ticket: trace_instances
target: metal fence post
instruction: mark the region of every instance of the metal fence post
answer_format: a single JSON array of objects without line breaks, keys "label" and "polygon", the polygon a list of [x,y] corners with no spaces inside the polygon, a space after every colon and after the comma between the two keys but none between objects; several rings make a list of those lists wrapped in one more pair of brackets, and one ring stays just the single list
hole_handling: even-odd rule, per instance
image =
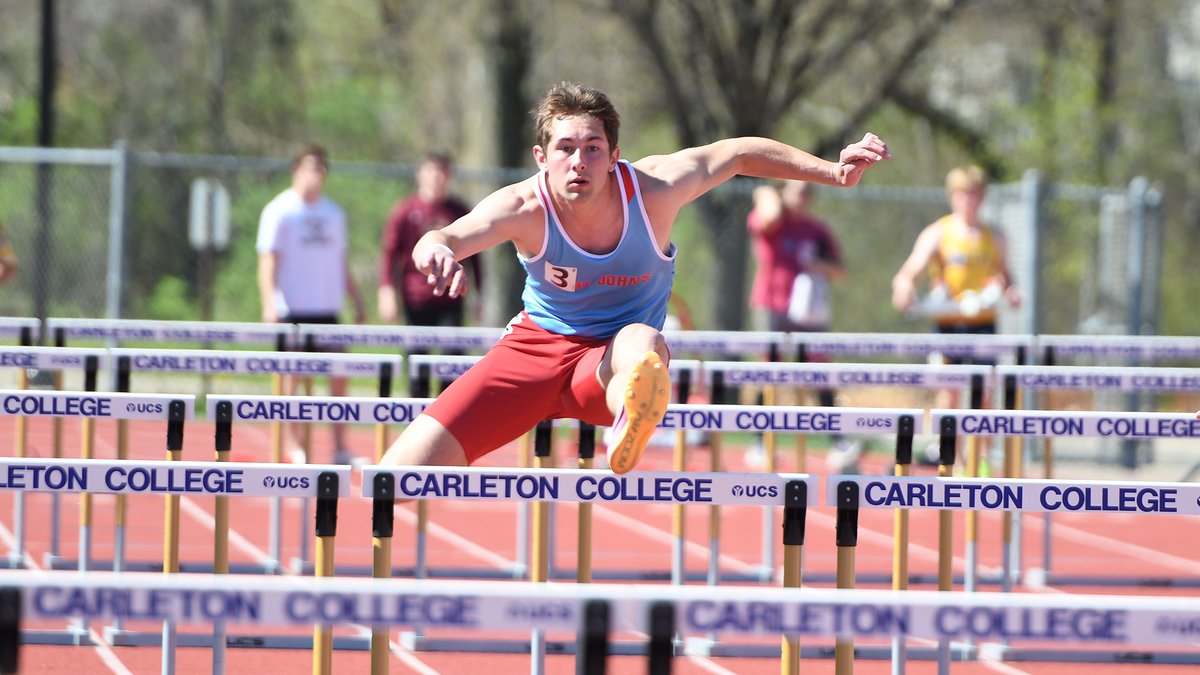
[{"label": "metal fence post", "polygon": [[1041,309],[1040,290],[1043,284],[1042,250],[1043,246],[1042,209],[1044,192],[1041,174],[1038,170],[1030,169],[1023,174],[1020,189],[1021,200],[1025,215],[1024,220],[1027,233],[1025,240],[1032,250],[1028,251],[1026,256],[1022,256],[1028,266],[1021,273],[1023,302],[1021,332],[1027,334],[1038,334],[1041,328]]},{"label": "metal fence post", "polygon": [[[1138,176],[1130,182],[1126,195],[1129,234],[1128,265],[1127,274],[1129,293],[1128,317],[1127,321],[1128,333],[1135,335],[1142,335],[1145,324],[1143,317],[1143,300],[1145,264],[1146,210],[1148,183],[1146,177]],[[1124,439],[1121,443],[1119,459],[1121,465],[1130,469],[1136,468],[1139,463],[1140,450],[1143,444],[1136,439]],[[1126,410],[1132,411],[1141,410],[1143,396],[1137,392],[1131,392],[1127,395]]]},{"label": "metal fence post", "polygon": [[124,237],[128,196],[128,175],[130,152],[127,143],[123,140],[118,140],[114,145],[110,189],[109,228],[106,309],[105,317],[114,319],[121,318],[122,310],[124,262]]}]

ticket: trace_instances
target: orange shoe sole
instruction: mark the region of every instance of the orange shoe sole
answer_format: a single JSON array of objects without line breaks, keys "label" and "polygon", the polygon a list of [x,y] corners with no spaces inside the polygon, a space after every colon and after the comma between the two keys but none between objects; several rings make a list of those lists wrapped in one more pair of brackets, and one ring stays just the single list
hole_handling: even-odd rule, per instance
[{"label": "orange shoe sole", "polygon": [[670,398],[670,381],[667,368],[656,352],[645,352],[630,374],[626,389],[624,408],[626,422],[608,448],[608,462],[613,473],[624,474],[635,468],[640,460],[651,437],[666,411]]}]

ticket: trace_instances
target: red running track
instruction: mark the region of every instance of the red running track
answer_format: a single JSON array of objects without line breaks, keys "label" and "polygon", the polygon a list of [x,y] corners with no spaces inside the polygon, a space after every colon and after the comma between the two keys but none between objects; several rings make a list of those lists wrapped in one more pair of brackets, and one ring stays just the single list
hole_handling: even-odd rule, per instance
[{"label": "red running track", "polygon": [[[1200,567],[1190,543],[1200,536],[1200,522],[1182,517],[1091,514],[1056,515],[1054,525],[1055,573],[1200,578]],[[515,503],[439,502],[432,504],[427,557],[430,569],[505,568],[516,562]],[[670,505],[596,505],[594,512],[593,566],[595,570],[669,571],[672,546]],[[161,670],[160,647],[111,647],[99,640],[94,647],[24,645],[21,654],[21,673],[81,672],[152,673]],[[412,652],[401,647],[394,633],[391,667],[393,673],[524,673],[530,669],[527,655]],[[761,565],[761,510],[747,507],[723,507],[719,564],[724,572],[746,572]],[[269,500],[261,498],[231,499],[231,565],[262,565],[267,556]],[[130,496],[126,551],[131,562],[162,563],[163,498]],[[359,498],[340,502],[335,565],[368,569],[371,561],[370,503]],[[861,514],[857,566],[860,575],[880,577],[891,573],[892,513],[866,509]],[[198,564],[212,561],[213,498],[182,498],[181,561]],[[832,578],[836,565],[833,510],[824,507],[809,509],[804,564],[805,579]],[[310,672],[311,653],[305,650],[229,648],[227,672]],[[1141,671],[1145,666],[1114,664],[956,662],[955,673],[1102,674]],[[937,515],[918,511],[911,514],[911,573],[931,579],[937,572]],[[675,673],[778,673],[776,659],[680,657],[675,660]],[[31,562],[40,565],[49,547],[50,495],[31,493],[26,496],[27,548]],[[706,508],[688,508],[686,562],[687,572],[700,575],[707,567],[709,514]],[[110,561],[113,554],[113,496],[94,496],[92,560]],[[575,505],[558,504],[554,562],[559,571],[575,569]],[[267,461],[269,442],[267,425],[234,426],[234,457],[244,461]],[[1000,515],[985,513],[980,518],[979,568],[985,574],[1001,566]],[[410,568],[414,562],[415,506],[398,506],[392,564]],[[143,459],[165,458],[165,425],[141,423],[131,427],[130,456]],[[298,554],[300,536],[311,536],[311,514],[303,523],[298,501],[284,501],[283,557],[286,562]],[[78,549],[78,495],[61,497],[59,555],[75,560]],[[188,423],[183,457],[192,460],[212,459],[212,425],[202,420]],[[1040,565],[1042,533],[1040,516],[1024,516],[1024,565]],[[177,672],[202,673],[211,671],[211,651],[206,648],[180,648],[177,653]],[[50,420],[30,420],[29,456],[51,457]],[[338,650],[333,657],[336,672],[367,672],[370,653]],[[0,493],[0,551],[12,550],[12,493]],[[96,424],[95,457],[114,459],[115,422]],[[1071,587],[1019,588],[1019,592],[1068,593],[1145,593],[1144,589]],[[78,457],[81,448],[78,421],[66,420],[63,456]],[[644,672],[642,658],[611,657],[610,673]],[[650,450],[642,466],[647,469],[670,469],[670,451]],[[548,673],[574,673],[573,656],[548,656]],[[352,438],[364,457],[374,448],[372,430],[352,429]],[[963,513],[955,521],[956,574],[963,573]],[[486,465],[515,465],[512,445],[488,456]],[[858,660],[857,673],[890,673],[887,661]],[[709,454],[701,447],[690,454],[688,470],[708,470]],[[316,430],[314,459],[329,458],[328,433]],[[805,673],[833,672],[833,660],[804,660]],[[725,450],[727,470],[745,470],[740,452]],[[1158,666],[1155,674],[1195,672],[1195,666]],[[935,672],[933,662],[913,661],[909,673]],[[1155,588],[1153,594],[1195,595],[1195,589]],[[308,628],[281,627],[260,633],[312,634]],[[0,419],[0,438],[12,438],[12,419]],[[871,474],[891,470],[882,459],[863,468]],[[337,627],[334,634],[360,635],[362,627]],[[159,625],[128,624],[130,630],[158,631]],[[809,467],[823,473],[820,453],[814,453]],[[473,639],[481,635],[444,632],[435,635]],[[204,632],[209,626],[183,626],[181,632]],[[527,635],[495,634],[484,636],[527,640]],[[791,457],[781,457],[780,471],[793,468]],[[573,448],[564,442],[556,449],[565,458]],[[65,625],[30,625],[38,629],[62,630]],[[638,640],[641,636],[615,635],[616,641]],[[573,635],[549,635],[550,640],[573,640]],[[782,551],[776,546],[775,568],[782,564]],[[91,626],[95,638],[102,637],[103,626]],[[804,645],[831,645],[831,641],[806,641]],[[232,625],[230,635],[246,634]]]}]

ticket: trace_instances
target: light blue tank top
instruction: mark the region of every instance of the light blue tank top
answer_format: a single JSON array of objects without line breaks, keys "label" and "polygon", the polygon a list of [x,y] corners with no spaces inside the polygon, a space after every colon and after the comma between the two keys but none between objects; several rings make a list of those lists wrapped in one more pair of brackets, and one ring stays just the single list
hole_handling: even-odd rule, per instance
[{"label": "light blue tank top", "polygon": [[594,338],[610,338],[625,326],[634,323],[644,323],[661,331],[665,320],[674,276],[675,247],[672,242],[668,256],[660,251],[644,209],[634,170],[624,160],[618,163],[619,186],[625,211],[623,234],[614,250],[604,255],[592,254],[577,246],[569,237],[558,220],[549,197],[545,171],[537,179],[538,197],[546,214],[544,242],[541,252],[530,258],[518,257],[527,274],[522,298],[526,312],[536,324],[550,332]]}]

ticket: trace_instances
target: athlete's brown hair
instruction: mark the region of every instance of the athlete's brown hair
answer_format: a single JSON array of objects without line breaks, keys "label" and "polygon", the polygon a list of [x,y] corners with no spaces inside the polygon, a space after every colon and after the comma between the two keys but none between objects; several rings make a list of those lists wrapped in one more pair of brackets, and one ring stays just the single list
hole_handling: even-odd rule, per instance
[{"label": "athlete's brown hair", "polygon": [[536,109],[532,112],[536,121],[536,135],[535,142],[545,150],[550,137],[550,130],[554,121],[559,118],[582,115],[590,116],[601,122],[611,151],[617,148],[620,122],[619,114],[608,98],[603,92],[571,82],[562,82],[549,89]]}]

